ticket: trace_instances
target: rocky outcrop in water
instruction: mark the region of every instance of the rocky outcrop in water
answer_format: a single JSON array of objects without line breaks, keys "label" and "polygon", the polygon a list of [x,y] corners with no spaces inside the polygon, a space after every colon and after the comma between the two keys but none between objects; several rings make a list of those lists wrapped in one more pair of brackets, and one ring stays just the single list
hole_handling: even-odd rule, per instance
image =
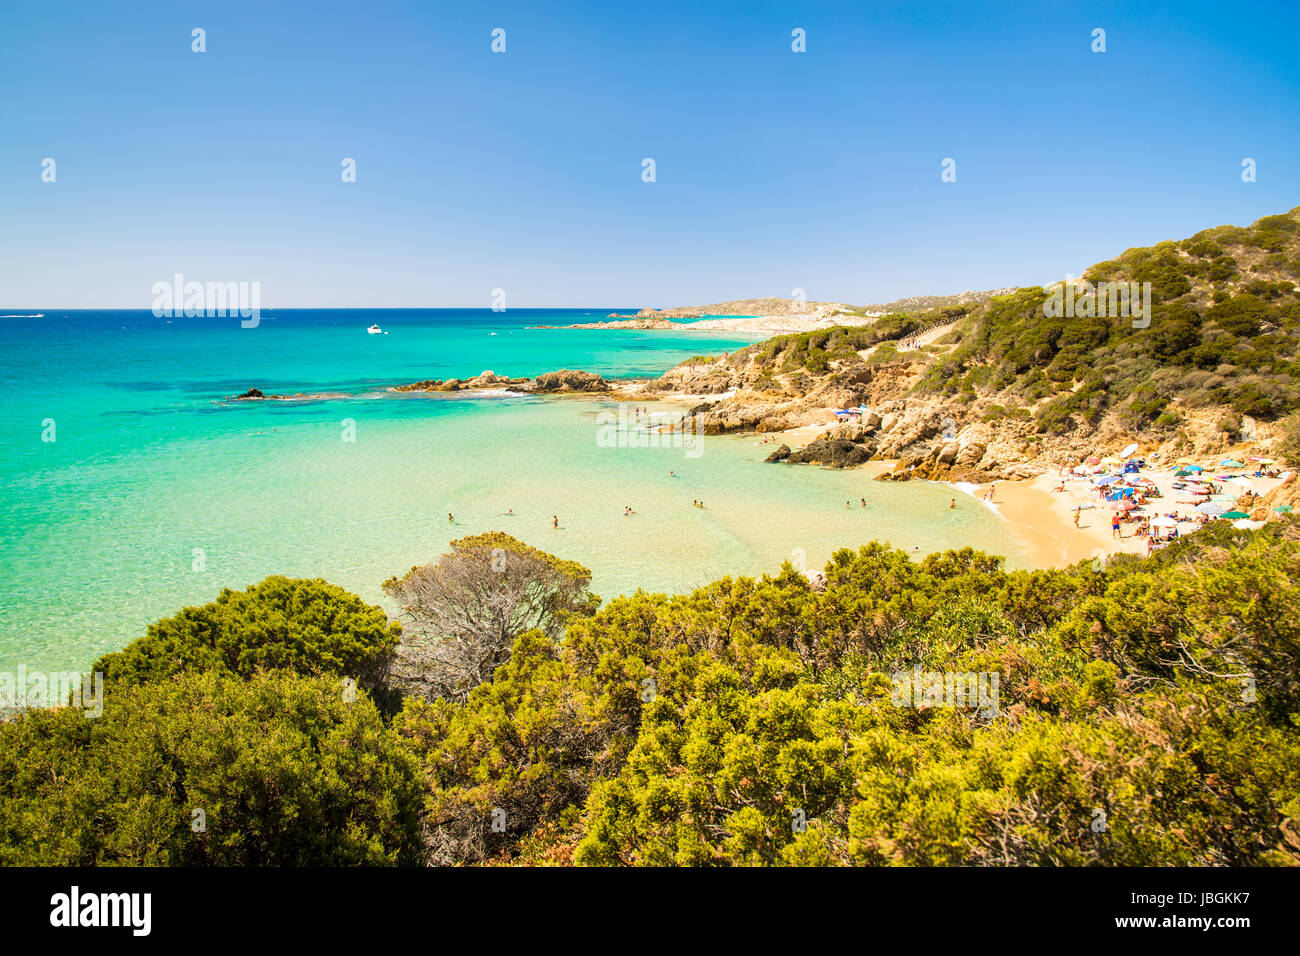
[{"label": "rocky outcrop in water", "polygon": [[819,438],[797,452],[792,453],[788,458],[789,463],[814,463],[836,468],[850,467],[864,463],[872,458],[875,449],[870,443],[862,444],[839,438]]},{"label": "rocky outcrop in water", "polygon": [[425,380],[405,385],[395,386],[393,390],[400,392],[416,391],[433,392],[439,391],[444,392],[500,388],[520,385],[530,382],[527,377],[513,378],[499,376],[490,370],[486,370],[479,375],[469,379]]},{"label": "rocky outcrop in water", "polygon": [[536,377],[527,391],[546,394],[561,392],[601,392],[609,390],[609,384],[599,375],[579,370],[570,370],[564,369],[541,374]]}]

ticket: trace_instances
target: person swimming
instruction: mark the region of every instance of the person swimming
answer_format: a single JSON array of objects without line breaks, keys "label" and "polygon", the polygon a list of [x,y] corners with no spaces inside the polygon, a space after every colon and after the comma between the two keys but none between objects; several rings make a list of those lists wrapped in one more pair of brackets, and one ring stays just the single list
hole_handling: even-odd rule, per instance
[{"label": "person swimming", "polygon": [[553,516],[553,526],[554,528],[558,528],[558,516]]},{"label": "person swimming", "polygon": [[867,504],[866,506],[865,498],[861,498],[863,499],[860,499],[861,506],[862,508],[866,508]]},{"label": "person swimming", "polygon": [[950,509],[955,509],[956,506],[955,502],[955,498],[950,498]]},{"label": "person swimming", "polygon": [[449,523],[454,521],[455,520],[453,515],[449,511],[448,516]]}]

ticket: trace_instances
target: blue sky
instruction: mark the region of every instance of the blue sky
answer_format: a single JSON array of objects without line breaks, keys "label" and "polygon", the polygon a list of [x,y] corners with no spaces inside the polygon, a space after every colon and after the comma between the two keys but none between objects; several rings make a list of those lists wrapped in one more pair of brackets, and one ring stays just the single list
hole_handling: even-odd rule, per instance
[{"label": "blue sky", "polygon": [[[806,291],[808,298],[860,302],[1049,281],[1135,246],[1300,205],[1300,5],[1293,3],[524,3],[36,2],[6,1],[0,11],[0,307],[151,307],[151,285],[178,272],[201,281],[259,281],[268,306],[489,306],[492,288],[505,288],[510,306],[668,306]],[[340,182],[343,158],[356,158],[357,183]],[[207,53],[191,52],[192,28],[206,29]],[[1257,160],[1257,182],[1241,182],[1242,158]],[[807,53],[791,52],[792,29],[806,30]],[[1093,28],[1106,29],[1106,53],[1090,51]],[[43,158],[56,159],[57,182],[41,182]],[[642,158],[656,159],[656,182],[641,182]],[[490,51],[494,27],[506,29],[506,53]],[[940,182],[945,157],[956,159],[957,182]]]}]

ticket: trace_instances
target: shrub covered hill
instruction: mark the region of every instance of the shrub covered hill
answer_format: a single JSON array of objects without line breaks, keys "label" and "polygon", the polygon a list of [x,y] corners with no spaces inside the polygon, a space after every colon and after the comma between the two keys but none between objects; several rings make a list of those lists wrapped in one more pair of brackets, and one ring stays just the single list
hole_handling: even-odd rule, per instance
[{"label": "shrub covered hill", "polygon": [[[861,448],[849,457],[824,442],[803,460],[901,459],[896,476],[985,479],[1029,476],[1097,451],[1140,441],[1146,455],[1220,453],[1244,440],[1276,449],[1287,431],[1287,419],[1300,405],[1300,297],[1300,212],[1264,217],[1249,227],[1220,226],[1186,239],[1133,249],[1087,270],[1065,297],[1063,285],[1021,288],[990,299],[951,302],[931,310],[894,312],[873,322],[778,337],[707,362],[696,360],[672,370],[654,385],[663,391],[728,395],[698,407],[697,428],[707,433],[749,429],[772,431],[826,420],[832,410],[865,404],[875,413],[829,434]],[[1150,283],[1150,312],[1143,317],[1117,314],[1106,295],[1088,298],[1089,283]]]},{"label": "shrub covered hill", "polygon": [[[639,593],[598,604],[583,567],[553,559],[499,532],[460,540],[439,560],[388,582],[414,627],[398,637],[380,610],[325,582],[276,578],[177,614],[95,668],[108,674],[98,717],[79,706],[27,710],[0,724],[0,864],[272,865],[276,864],[779,865],[1300,865],[1300,522],[1287,518],[1250,533],[1218,521],[1147,559],[1125,556],[1102,568],[1006,572],[1000,560],[967,549],[915,559],[877,544],[835,553],[817,587],[788,563],[774,577],[725,579],[681,596]],[[383,662],[404,656],[404,678],[386,685]]]}]

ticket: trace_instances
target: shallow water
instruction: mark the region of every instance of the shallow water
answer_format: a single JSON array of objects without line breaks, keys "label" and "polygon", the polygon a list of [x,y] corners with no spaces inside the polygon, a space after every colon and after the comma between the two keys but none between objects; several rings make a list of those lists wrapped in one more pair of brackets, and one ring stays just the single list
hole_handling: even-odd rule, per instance
[{"label": "shallow water", "polygon": [[[500,374],[531,375],[557,367],[583,368],[613,377],[655,374],[692,355],[739,347],[745,341],[678,333],[530,330],[528,324],[591,321],[588,312],[485,312],[282,312],[252,331],[221,319],[160,320],[142,313],[54,313],[41,320],[0,320],[0,380],[9,398],[0,411],[0,494],[7,516],[0,545],[0,668],[75,669],[141,635],[149,621],[274,573],[323,577],[379,603],[381,581],[438,555],[454,537],[498,529],[592,568],[594,589],[605,598],[637,589],[678,592],[725,574],[771,572],[793,555],[820,566],[834,549],[879,539],[919,553],[970,544],[1026,565],[1024,550],[1005,522],[978,502],[936,484],[876,484],[866,472],[762,464],[772,447],[749,437],[703,436],[696,447],[604,447],[597,415],[617,405],[588,398],[394,395],[385,386],[423,378],[467,377],[489,368]],[[349,397],[317,402],[222,402],[254,384],[267,392],[345,391]],[[362,330],[376,320],[389,334],[369,337]],[[52,418],[56,441],[41,441]]]}]

